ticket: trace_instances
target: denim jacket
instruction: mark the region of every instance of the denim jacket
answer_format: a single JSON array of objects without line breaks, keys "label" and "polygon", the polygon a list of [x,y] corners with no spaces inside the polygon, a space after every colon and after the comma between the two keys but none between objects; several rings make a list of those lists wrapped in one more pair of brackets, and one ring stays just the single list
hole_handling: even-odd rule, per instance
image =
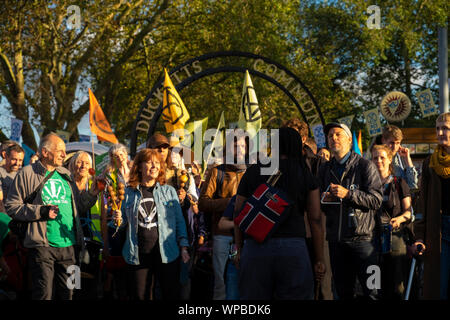
[{"label": "denim jacket", "polygon": [[405,180],[410,188],[411,189],[417,189],[418,187],[418,175],[417,171],[415,167],[405,167],[398,153],[394,156],[393,163],[394,176],[395,176],[399,177]]},{"label": "denim jacket", "polygon": [[[157,183],[154,188],[153,192],[157,213],[157,220],[159,239],[159,245],[162,262],[167,263],[174,261],[180,255],[180,247],[189,246],[185,222],[181,209],[177,194],[174,188],[168,185],[161,185]],[[138,230],[138,218],[140,202],[142,195],[139,185],[137,188],[128,187],[125,192],[125,198],[121,208],[123,222],[122,226],[127,227],[127,233],[126,238],[122,252],[123,257],[128,264],[135,265],[139,265]]]}]

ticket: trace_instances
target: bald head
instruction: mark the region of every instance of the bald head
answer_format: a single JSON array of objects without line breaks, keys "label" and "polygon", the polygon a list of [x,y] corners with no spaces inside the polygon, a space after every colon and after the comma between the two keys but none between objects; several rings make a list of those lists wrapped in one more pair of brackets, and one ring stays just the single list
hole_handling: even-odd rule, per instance
[{"label": "bald head", "polygon": [[44,166],[46,166],[49,171],[57,167],[62,166],[64,160],[66,156],[65,149],[65,143],[60,137],[55,134],[50,134],[41,139],[39,147],[39,153],[41,157],[41,161]]}]

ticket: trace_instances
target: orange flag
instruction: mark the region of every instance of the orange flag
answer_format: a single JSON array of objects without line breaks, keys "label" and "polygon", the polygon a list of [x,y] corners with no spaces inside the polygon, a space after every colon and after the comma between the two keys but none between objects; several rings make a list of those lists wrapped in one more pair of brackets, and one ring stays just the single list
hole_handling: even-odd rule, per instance
[{"label": "orange flag", "polygon": [[363,154],[362,141],[362,134],[360,129],[359,131],[358,138],[357,140],[359,148],[361,152],[361,156]]},{"label": "orange flag", "polygon": [[109,123],[104,114],[97,100],[89,87],[89,98],[90,104],[89,115],[89,119],[91,132],[97,135],[98,140],[106,141],[111,142],[115,144],[119,143],[111,128]]}]

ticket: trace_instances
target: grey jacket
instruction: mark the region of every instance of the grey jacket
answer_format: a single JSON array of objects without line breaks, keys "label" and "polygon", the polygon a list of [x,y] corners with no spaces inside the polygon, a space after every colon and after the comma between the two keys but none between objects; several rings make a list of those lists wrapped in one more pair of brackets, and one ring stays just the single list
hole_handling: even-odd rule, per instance
[{"label": "grey jacket", "polygon": [[[24,203],[25,199],[36,190],[44,179],[47,171],[40,161],[36,161],[35,163],[24,167],[21,171],[18,172],[11,186],[5,203],[5,207],[8,214],[12,219],[29,222],[24,242],[24,246],[28,248],[41,247],[49,247],[47,236],[48,207],[43,205],[42,196],[42,185],[31,205]],[[71,177],[69,170],[63,167],[59,167],[55,169],[62,177],[68,181],[72,192],[72,202],[73,214],[75,223],[77,244],[84,248],[83,235],[80,220],[78,213],[89,210],[96,202],[97,197],[90,194],[86,190],[80,193]]]}]

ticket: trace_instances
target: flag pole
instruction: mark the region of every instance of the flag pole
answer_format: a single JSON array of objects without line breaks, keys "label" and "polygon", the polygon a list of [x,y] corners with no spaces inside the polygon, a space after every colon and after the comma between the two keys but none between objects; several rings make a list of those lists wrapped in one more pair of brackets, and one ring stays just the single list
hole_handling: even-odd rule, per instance
[{"label": "flag pole", "polygon": [[94,145],[93,136],[91,131],[91,138],[92,154],[92,164],[94,171],[95,169],[95,160]]}]

